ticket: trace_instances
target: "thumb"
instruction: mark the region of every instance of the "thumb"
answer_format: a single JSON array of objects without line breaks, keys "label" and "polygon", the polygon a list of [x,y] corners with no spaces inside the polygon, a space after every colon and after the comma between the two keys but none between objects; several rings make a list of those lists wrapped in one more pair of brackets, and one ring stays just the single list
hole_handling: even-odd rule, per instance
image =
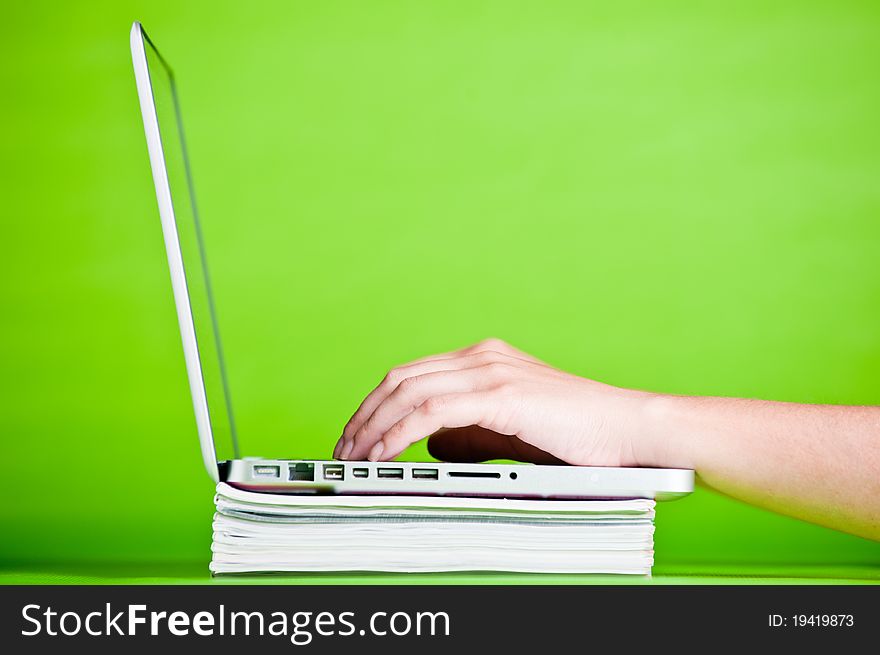
[{"label": "thumb", "polygon": [[457,462],[480,462],[493,459],[508,459],[539,464],[559,464],[564,463],[554,456],[513,436],[504,435],[476,426],[458,428],[443,429],[433,434],[428,440],[428,450],[432,457],[442,461]]}]

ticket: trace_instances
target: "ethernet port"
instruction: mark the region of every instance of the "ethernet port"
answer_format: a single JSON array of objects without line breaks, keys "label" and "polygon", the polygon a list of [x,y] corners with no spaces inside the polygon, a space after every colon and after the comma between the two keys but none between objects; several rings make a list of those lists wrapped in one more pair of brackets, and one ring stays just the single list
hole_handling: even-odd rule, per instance
[{"label": "ethernet port", "polygon": [[314,463],[299,463],[291,464],[289,468],[289,481],[314,481],[315,478]]}]

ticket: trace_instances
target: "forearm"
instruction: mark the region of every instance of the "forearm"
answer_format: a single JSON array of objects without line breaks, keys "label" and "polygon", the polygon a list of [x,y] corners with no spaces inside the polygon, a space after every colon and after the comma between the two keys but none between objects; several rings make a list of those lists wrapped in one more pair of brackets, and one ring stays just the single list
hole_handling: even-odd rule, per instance
[{"label": "forearm", "polygon": [[334,450],[334,458],[379,461],[392,459],[426,435],[431,435],[429,450],[437,457],[454,461],[479,461],[498,458],[512,458],[539,463],[562,462],[574,465],[684,467],[695,469],[702,482],[743,501],[880,541],[880,407],[821,406],[731,399],[667,396],[617,388],[557,370],[498,340],[490,339],[458,351],[425,358],[392,369],[362,403],[344,428]]},{"label": "forearm", "polygon": [[873,539],[880,539],[880,407],[856,407],[800,404],[736,399],[682,397],[656,395],[646,399],[643,430],[647,445],[641,464],[694,468],[703,483],[731,496],[772,510]]}]

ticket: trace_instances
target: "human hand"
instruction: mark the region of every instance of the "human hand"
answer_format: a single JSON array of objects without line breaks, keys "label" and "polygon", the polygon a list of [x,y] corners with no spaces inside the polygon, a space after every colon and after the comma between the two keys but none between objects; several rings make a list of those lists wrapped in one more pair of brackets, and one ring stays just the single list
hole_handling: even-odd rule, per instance
[{"label": "human hand", "polygon": [[880,407],[817,405],[725,398],[674,396],[621,389],[562,372],[494,338],[459,351],[425,358],[393,369],[363,402],[346,426],[334,452],[334,458],[391,460],[411,444],[429,435],[428,448],[438,460],[474,462],[493,459],[603,466],[644,466],[693,468],[704,484],[752,504],[880,541],[880,497],[877,472],[880,468]]},{"label": "human hand", "polygon": [[363,402],[348,422],[334,450],[334,458],[379,461],[391,460],[413,443],[429,435],[428,449],[435,458],[448,461],[483,461],[489,459],[510,459],[540,463],[560,463],[601,466],[638,466],[645,459],[648,444],[640,443],[638,423],[644,399],[651,394],[621,389],[559,371],[497,339],[490,339],[459,351],[432,356],[392,369]]}]

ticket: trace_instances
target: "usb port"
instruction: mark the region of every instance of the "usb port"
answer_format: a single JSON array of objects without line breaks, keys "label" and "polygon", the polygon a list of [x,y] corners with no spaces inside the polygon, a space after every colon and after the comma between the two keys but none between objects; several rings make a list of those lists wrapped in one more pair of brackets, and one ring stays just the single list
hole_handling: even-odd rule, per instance
[{"label": "usb port", "polygon": [[324,479],[331,480],[344,480],[344,465],[324,465],[323,469],[323,473]]},{"label": "usb port", "polygon": [[369,474],[369,470],[366,468],[354,468],[352,471],[353,477],[358,478],[367,478]]},{"label": "usb port", "polygon": [[388,479],[403,479],[403,468],[378,468],[377,475],[379,478]]},{"label": "usb port", "polygon": [[414,468],[411,473],[413,479],[417,479],[438,480],[438,469]]}]

